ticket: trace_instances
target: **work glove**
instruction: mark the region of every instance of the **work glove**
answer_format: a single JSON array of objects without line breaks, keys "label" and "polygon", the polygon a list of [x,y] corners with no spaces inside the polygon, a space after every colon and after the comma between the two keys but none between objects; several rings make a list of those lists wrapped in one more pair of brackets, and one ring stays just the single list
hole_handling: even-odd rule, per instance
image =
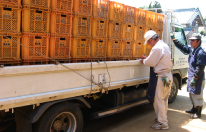
[{"label": "work glove", "polygon": [[173,41],[174,38],[175,40],[174,34],[172,33],[170,33],[170,35]]},{"label": "work glove", "polygon": [[168,82],[166,77],[162,77],[161,80],[163,81],[163,85],[166,87],[169,87],[171,82],[170,79]]},{"label": "work glove", "polygon": [[193,77],[190,83],[190,86],[193,87],[195,86],[198,79]]}]

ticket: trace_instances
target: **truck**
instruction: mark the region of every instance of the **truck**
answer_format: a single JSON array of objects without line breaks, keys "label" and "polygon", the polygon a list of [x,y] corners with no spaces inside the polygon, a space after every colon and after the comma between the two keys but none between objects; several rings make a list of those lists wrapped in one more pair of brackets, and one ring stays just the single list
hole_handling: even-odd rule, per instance
[{"label": "truck", "polygon": [[[0,131],[13,128],[11,126],[15,124],[15,131],[20,132],[32,132],[55,131],[80,132],[83,131],[84,117],[87,116],[93,119],[104,117],[127,110],[127,109],[149,103],[148,99],[146,98],[149,79],[149,68],[140,63],[140,58],[135,60],[110,61],[71,63],[62,63],[38,65],[1,66],[0,71],[0,83],[1,87],[0,98]],[[182,43],[187,44],[186,38],[184,32],[183,27],[175,22],[171,10],[164,13],[163,33],[159,35],[162,37],[163,41],[167,43],[171,49],[172,53],[171,57],[173,64],[173,82],[169,99],[169,103],[173,103],[179,90],[183,86],[184,82],[187,78],[187,69],[188,67],[187,56],[181,53],[174,45],[170,37],[170,33],[174,33],[176,38],[178,38]]]}]

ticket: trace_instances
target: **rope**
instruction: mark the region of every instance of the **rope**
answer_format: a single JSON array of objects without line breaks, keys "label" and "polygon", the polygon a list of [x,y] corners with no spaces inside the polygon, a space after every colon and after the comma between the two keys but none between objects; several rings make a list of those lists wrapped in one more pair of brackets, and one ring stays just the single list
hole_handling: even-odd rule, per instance
[{"label": "rope", "polygon": [[[91,82],[91,89],[92,91],[92,83],[98,86],[103,89],[107,92],[108,92],[108,88],[110,87],[102,87],[104,86],[100,85],[97,83],[93,81],[92,68],[92,61],[91,64],[91,80],[87,78],[79,73],[72,69],[67,66],[66,66],[59,62],[53,59],[52,58],[42,54],[42,53],[39,52],[34,50],[33,49],[26,46],[22,44],[21,43],[14,40],[2,34],[0,34],[2,36],[13,41],[14,42],[20,45],[26,47],[24,48],[28,48],[28,49],[37,53],[40,55],[41,55],[46,58],[50,59],[50,60],[55,62],[57,66],[58,64],[68,69],[82,77]],[[108,74],[109,74],[107,65],[106,65]],[[109,86],[110,86],[110,80],[109,82]],[[104,63],[106,64],[106,62]],[[91,95],[91,91],[90,92]]]}]

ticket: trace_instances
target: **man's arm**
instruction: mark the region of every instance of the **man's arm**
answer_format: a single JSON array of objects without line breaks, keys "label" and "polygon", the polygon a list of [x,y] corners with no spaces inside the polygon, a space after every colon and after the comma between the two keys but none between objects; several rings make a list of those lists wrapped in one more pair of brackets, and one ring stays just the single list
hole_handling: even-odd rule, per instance
[{"label": "man's arm", "polygon": [[206,63],[206,54],[203,50],[199,50],[199,51],[196,58],[196,66],[195,73],[194,77],[196,78],[200,78],[202,74],[204,71]]},{"label": "man's arm", "polygon": [[199,51],[201,52],[198,52],[196,59],[196,66],[197,64],[195,71],[195,73],[190,83],[190,87],[191,85],[192,87],[196,85],[197,80],[203,75],[201,74],[205,72],[204,71],[206,63],[206,55],[204,51]]},{"label": "man's arm", "polygon": [[190,46],[189,48],[188,46],[183,44],[179,41],[177,39],[173,39],[173,41],[176,47],[180,49],[180,51],[184,53],[185,55],[185,53],[188,54],[192,51]]},{"label": "man's arm", "polygon": [[188,54],[192,51],[191,48],[186,45],[182,44],[180,41],[177,41],[179,40],[174,37],[174,34],[171,33],[170,35],[176,47],[178,47],[183,54]]},{"label": "man's arm", "polygon": [[144,59],[141,60],[141,62],[147,66],[151,66],[152,67],[156,66],[156,65],[159,61],[162,56],[161,52],[162,54],[161,49],[157,48],[152,48],[152,50],[150,52],[149,56]]}]

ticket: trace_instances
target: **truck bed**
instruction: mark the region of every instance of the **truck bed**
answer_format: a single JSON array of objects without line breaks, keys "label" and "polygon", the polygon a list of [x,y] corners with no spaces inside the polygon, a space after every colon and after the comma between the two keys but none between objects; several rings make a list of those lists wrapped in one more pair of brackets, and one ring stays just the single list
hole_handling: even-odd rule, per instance
[{"label": "truck bed", "polygon": [[[108,90],[118,89],[127,86],[136,85],[149,82],[149,67],[142,65],[139,60],[132,60],[130,61],[110,61],[106,62],[71,63],[63,63],[64,66],[51,64],[45,65],[14,66],[0,68],[0,82],[1,86],[0,99],[0,110],[8,110],[12,108],[29,105],[39,105],[40,103],[52,101],[67,98],[79,96],[85,96],[92,93],[105,92],[105,89],[100,86],[108,88]],[[91,77],[95,83],[91,84]]]}]

